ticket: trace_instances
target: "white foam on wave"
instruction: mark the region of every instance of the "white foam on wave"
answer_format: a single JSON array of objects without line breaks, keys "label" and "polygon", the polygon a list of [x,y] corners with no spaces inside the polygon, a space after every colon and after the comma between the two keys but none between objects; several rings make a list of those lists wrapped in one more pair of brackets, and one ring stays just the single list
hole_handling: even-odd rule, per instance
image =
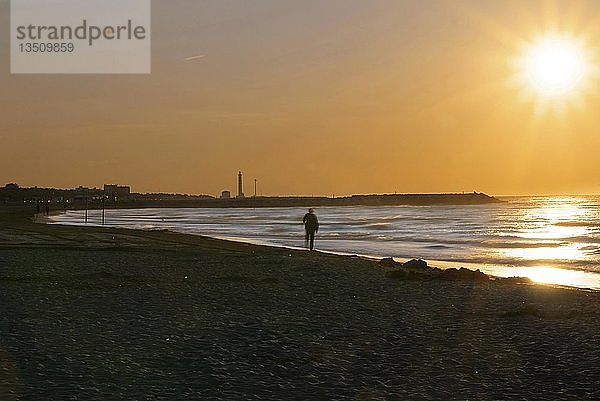
[{"label": "white foam on wave", "polygon": [[[321,207],[316,210],[322,225],[317,237],[317,247],[325,252],[376,257],[395,257],[401,260],[412,258],[481,267],[482,271],[499,276],[527,275],[541,282],[556,280],[573,282],[578,286],[600,288],[600,262],[597,251],[600,247],[600,232],[595,228],[600,220],[600,197],[577,198],[523,197],[509,199],[506,203],[471,206],[445,206]],[[305,208],[225,209],[206,209],[182,208],[177,209],[145,209],[111,210],[106,212],[106,224],[111,226],[152,229],[163,229],[252,243],[301,249],[305,240],[301,221]],[[70,211],[65,214],[51,217],[58,224],[83,224],[83,211]],[[88,224],[101,225],[100,211],[89,211]],[[573,271],[568,280],[566,272]]]}]

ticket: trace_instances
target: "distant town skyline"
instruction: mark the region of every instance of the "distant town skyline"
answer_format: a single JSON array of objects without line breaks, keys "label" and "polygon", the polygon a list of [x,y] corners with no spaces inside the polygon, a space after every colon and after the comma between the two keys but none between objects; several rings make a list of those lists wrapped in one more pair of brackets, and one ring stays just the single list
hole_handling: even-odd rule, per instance
[{"label": "distant town skyline", "polygon": [[[0,186],[13,181],[22,186],[71,188],[117,182],[132,186],[138,192],[163,192],[219,195],[225,190],[237,195],[237,171],[243,171],[247,195],[253,194],[253,179],[258,179],[260,195],[340,195],[374,193],[434,193],[479,191],[494,195],[545,194],[600,194],[600,163],[596,163],[600,140],[600,99],[598,73],[600,2],[491,0],[487,1],[387,0],[369,2],[361,0],[301,1],[261,0],[205,1],[177,0],[152,2],[152,73],[148,75],[11,75],[9,55],[10,0],[0,0]],[[570,56],[570,43],[581,44],[586,60],[569,66],[578,82],[557,82],[544,61],[557,54]],[[526,67],[516,62],[528,45],[542,43],[529,52]],[[545,48],[545,43],[564,43],[562,48]]]}]

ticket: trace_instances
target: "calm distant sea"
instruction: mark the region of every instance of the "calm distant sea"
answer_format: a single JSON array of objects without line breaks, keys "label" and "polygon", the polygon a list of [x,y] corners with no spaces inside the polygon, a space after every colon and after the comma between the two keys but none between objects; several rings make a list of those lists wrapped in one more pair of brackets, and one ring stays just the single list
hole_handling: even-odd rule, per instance
[{"label": "calm distant sea", "polygon": [[[459,206],[321,207],[316,209],[321,225],[316,241],[316,247],[321,250],[378,257],[394,257],[399,259],[420,258],[430,261],[452,262],[441,266],[460,265],[476,266],[487,272],[501,276],[526,275],[537,281],[600,289],[600,197],[509,197],[499,204]],[[303,247],[303,228],[300,223],[306,209],[297,208],[217,209],[182,208],[166,209],[107,210],[105,225],[145,229],[169,229],[180,232],[265,244],[295,247]],[[65,214],[53,217],[54,224],[83,224],[84,212],[70,211]],[[90,211],[88,224],[101,225],[101,211]]]}]

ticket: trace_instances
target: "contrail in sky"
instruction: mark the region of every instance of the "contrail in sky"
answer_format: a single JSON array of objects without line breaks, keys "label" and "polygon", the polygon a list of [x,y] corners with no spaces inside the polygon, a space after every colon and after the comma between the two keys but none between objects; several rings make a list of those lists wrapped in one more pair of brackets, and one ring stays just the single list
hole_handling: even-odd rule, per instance
[{"label": "contrail in sky", "polygon": [[202,54],[204,55],[197,55],[184,58],[183,61],[191,61],[200,59],[206,57],[206,55]]}]

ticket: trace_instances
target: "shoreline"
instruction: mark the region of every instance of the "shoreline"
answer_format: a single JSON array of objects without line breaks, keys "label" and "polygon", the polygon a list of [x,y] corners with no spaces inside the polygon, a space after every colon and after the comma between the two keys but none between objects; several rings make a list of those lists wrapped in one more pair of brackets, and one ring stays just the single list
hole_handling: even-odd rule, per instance
[{"label": "shoreline", "polygon": [[600,392],[594,379],[600,372],[600,349],[595,345],[600,324],[600,293],[567,288],[494,282],[452,281],[390,278],[387,273],[395,270],[380,262],[352,257],[247,244],[173,232],[94,227],[80,227],[33,223],[29,210],[11,211],[0,208],[0,297],[5,313],[0,315],[0,355],[4,355],[0,378],[0,400],[94,398],[99,394],[109,399],[246,399],[254,396],[266,399],[414,399],[448,399],[458,393],[469,399],[535,398],[556,400],[558,393],[574,399],[597,398]]},{"label": "shoreline", "polygon": [[[521,275],[517,272],[531,272],[540,267],[532,266],[508,266],[450,260],[427,259],[428,266],[444,269],[463,267],[470,270],[483,272],[493,280],[528,277],[526,274]],[[286,245],[272,244],[250,238],[234,237],[207,236],[202,234],[186,233],[171,229],[165,229],[167,231],[179,234],[210,238],[238,243],[298,251],[306,251],[305,248]],[[551,287],[589,291],[600,291],[600,283],[597,287],[556,282],[539,281],[529,277],[533,280],[532,284]],[[347,257],[358,257],[363,259],[377,262],[391,256],[381,255],[370,255],[339,251],[327,250],[317,250],[319,253]],[[63,224],[52,221],[52,216],[64,214],[65,210],[56,210],[50,212],[48,216],[40,216],[37,223],[75,227],[87,227],[82,224]],[[544,269],[551,269],[553,273],[560,272],[575,275],[599,275],[595,273],[583,270],[569,269],[543,266]],[[161,229],[150,229],[126,228],[133,230],[138,230],[142,232],[155,231],[166,231]],[[411,258],[393,258],[401,263],[411,260]],[[89,223],[93,227],[116,228],[109,225],[105,226]],[[505,270],[506,274],[498,274]],[[97,211],[102,209],[88,209]]]},{"label": "shoreline", "polygon": [[[50,210],[47,216],[44,212],[38,214],[34,213],[28,220],[35,225],[40,225],[50,227],[61,227],[67,229],[88,229],[93,228],[100,229],[110,234],[114,230],[115,233],[125,231],[135,233],[139,235],[148,234],[170,234],[180,237],[197,240],[203,240],[208,239],[236,245],[241,247],[246,246],[257,247],[272,251],[277,250],[281,250],[288,252],[322,255],[344,258],[356,258],[370,262],[380,266],[380,262],[387,257],[378,256],[323,250],[317,250],[314,252],[309,252],[304,248],[273,244],[258,243],[250,241],[244,241],[239,238],[226,238],[212,237],[199,234],[194,234],[184,233],[170,229],[143,229],[116,227],[96,225],[92,224],[86,225],[72,224],[74,225],[56,223],[51,220],[52,216],[64,214],[66,210]],[[444,269],[460,267],[465,267],[473,271],[481,271],[481,266],[476,264],[464,263],[448,261],[428,260],[427,263],[431,266]],[[597,290],[587,288],[555,284],[541,283],[534,282],[528,285],[542,286],[561,289],[576,290],[586,290],[595,291]],[[486,273],[492,281],[496,280],[503,277]],[[411,259],[405,259],[402,263]],[[394,260],[399,261],[395,257]]]}]

